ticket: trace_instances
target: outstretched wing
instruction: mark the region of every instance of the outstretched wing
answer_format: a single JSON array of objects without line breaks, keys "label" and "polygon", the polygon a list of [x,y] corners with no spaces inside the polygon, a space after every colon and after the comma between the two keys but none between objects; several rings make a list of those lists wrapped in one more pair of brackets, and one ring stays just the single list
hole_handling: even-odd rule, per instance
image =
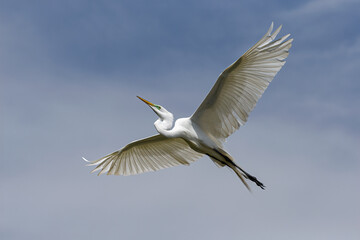
[{"label": "outstretched wing", "polygon": [[240,58],[231,65],[221,74],[213,87],[205,99],[190,119],[194,122],[204,131],[215,138],[223,141],[247,121],[248,115],[251,112],[269,84],[284,64],[293,39],[285,41],[289,36],[289,34],[280,39],[273,41],[281,29],[281,26],[271,34],[273,27],[273,22],[268,31],[263,38],[252,47]]},{"label": "outstretched wing", "polygon": [[93,172],[100,170],[99,175],[106,172],[109,175],[132,175],[150,171],[154,171],[179,165],[188,165],[202,156],[201,154],[192,150],[184,140],[180,138],[167,138],[161,135],[155,135],[150,137],[132,142],[120,150],[112,153],[100,159],[90,162],[89,166],[97,165]]}]

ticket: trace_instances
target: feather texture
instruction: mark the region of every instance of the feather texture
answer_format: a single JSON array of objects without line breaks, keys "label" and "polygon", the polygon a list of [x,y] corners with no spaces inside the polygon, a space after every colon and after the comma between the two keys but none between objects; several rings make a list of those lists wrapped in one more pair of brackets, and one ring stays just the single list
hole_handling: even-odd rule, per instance
[{"label": "feather texture", "polygon": [[187,143],[182,138],[168,138],[158,134],[147,138],[132,142],[120,150],[112,153],[104,157],[89,163],[88,166],[92,166],[97,165],[92,172],[100,170],[99,175],[107,172],[108,175],[130,175],[139,174],[144,172],[155,171],[162,169],[180,165],[188,165],[199,158],[203,155],[191,149]]},{"label": "feather texture", "polygon": [[290,48],[292,44],[293,39],[285,41],[290,35],[289,34],[277,40],[273,41],[281,30],[281,26],[272,33],[273,27],[273,22],[267,33],[252,47],[241,57],[231,65],[221,74],[213,87],[202,103],[192,116],[191,120],[197,124],[204,132],[216,139],[223,141],[247,121],[249,115],[269,84],[284,64]]}]

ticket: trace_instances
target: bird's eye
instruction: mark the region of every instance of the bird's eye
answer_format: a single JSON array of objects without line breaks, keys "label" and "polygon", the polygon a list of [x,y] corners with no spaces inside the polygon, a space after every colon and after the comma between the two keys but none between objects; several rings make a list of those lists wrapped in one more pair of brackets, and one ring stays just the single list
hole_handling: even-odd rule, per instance
[{"label": "bird's eye", "polygon": [[157,105],[156,106],[156,107],[159,111],[161,108],[161,107]]}]

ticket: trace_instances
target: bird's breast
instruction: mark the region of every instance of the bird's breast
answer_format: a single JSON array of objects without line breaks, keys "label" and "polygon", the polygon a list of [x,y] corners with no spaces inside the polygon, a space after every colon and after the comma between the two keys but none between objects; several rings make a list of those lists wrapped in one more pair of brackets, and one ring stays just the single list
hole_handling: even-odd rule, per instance
[{"label": "bird's breast", "polygon": [[212,148],[217,146],[199,127],[188,118],[180,118],[182,119],[178,119],[175,123],[174,129],[178,132],[179,136],[180,137],[187,141],[190,146],[195,150],[200,150],[204,148]]}]

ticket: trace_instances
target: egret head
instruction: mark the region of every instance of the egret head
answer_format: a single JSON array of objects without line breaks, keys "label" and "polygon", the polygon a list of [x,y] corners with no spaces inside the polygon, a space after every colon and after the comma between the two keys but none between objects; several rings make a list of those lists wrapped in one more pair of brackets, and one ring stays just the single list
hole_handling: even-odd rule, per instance
[{"label": "egret head", "polygon": [[173,118],[173,115],[169,112],[163,107],[159,105],[154,104],[138,96],[137,97],[148,105],[159,117],[159,118],[164,119]]}]

